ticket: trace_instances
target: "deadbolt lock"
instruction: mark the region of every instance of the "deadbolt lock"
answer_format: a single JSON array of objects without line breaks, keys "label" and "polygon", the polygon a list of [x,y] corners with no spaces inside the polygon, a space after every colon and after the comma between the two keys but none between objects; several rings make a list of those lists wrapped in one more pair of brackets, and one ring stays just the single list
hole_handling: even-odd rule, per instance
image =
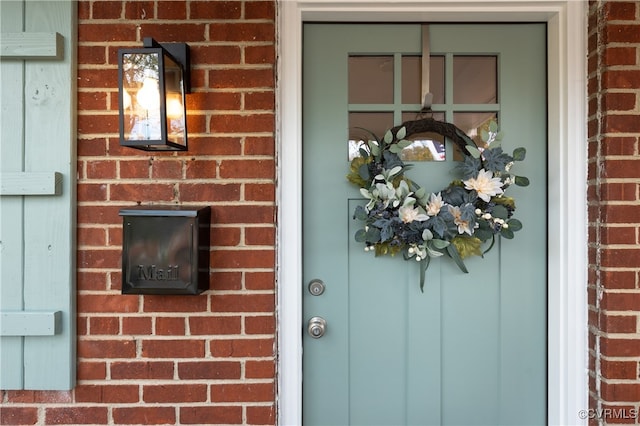
[{"label": "deadbolt lock", "polygon": [[311,295],[316,296],[318,296],[324,293],[325,289],[325,285],[322,280],[318,279],[314,279],[309,282],[308,289]]}]

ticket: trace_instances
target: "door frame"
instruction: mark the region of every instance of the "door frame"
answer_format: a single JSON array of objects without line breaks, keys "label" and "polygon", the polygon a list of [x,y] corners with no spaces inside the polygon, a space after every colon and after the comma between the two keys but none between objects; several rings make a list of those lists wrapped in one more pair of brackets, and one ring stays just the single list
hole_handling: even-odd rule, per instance
[{"label": "door frame", "polygon": [[373,0],[346,2],[330,0],[278,0],[277,158],[278,164],[277,189],[278,217],[277,231],[278,361],[277,369],[278,379],[277,407],[279,425],[302,424],[302,172],[302,23],[310,22],[545,22],[547,26],[548,122],[548,359],[548,424],[587,424],[578,414],[588,407],[587,282],[587,210],[586,79],[587,1],[581,0],[532,2],[528,0],[408,0],[396,2]]}]

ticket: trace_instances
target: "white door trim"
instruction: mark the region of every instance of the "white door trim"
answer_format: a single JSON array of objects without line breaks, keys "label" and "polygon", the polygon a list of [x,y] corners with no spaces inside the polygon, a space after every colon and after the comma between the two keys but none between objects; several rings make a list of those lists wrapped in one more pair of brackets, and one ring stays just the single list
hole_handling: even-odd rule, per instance
[{"label": "white door trim", "polygon": [[588,407],[587,304],[587,242],[586,177],[587,159],[586,136],[586,76],[587,0],[543,1],[517,0],[416,0],[394,1],[356,0],[349,2],[326,0],[280,0],[278,4],[278,77],[277,83],[278,237],[277,259],[278,299],[278,423],[285,425],[299,425],[302,421],[302,229],[301,197],[302,193],[301,101],[302,23],[306,21],[483,22],[546,22],[548,27],[548,125],[549,129],[548,174],[549,187],[548,274],[548,423],[552,425],[587,424],[580,414]]}]

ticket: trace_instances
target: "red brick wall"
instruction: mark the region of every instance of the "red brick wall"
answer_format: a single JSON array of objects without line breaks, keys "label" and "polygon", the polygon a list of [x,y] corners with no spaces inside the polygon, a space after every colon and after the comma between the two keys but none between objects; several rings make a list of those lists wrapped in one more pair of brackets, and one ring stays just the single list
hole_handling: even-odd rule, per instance
[{"label": "red brick wall", "polygon": [[638,423],[638,410],[640,406],[640,384],[638,364],[640,357],[640,335],[638,331],[638,315],[640,311],[640,158],[639,151],[640,123],[640,102],[638,89],[640,84],[640,1],[605,1],[589,1],[589,57],[588,61],[589,113],[589,265],[590,394],[591,424]]},{"label": "red brick wall", "polygon": [[[71,392],[4,391],[1,424],[271,424],[275,423],[275,142],[274,88],[275,84],[275,2],[271,0],[241,1],[85,1],[78,1],[78,241],[77,266],[78,386]],[[212,206],[211,290],[199,296],[121,296],[121,260],[122,222],[118,209],[138,204],[180,204]],[[191,46],[192,92],[188,97],[189,152],[180,153],[149,153],[119,146],[117,106],[117,52],[119,47],[139,47],[145,35],[162,42],[186,42]]]}]

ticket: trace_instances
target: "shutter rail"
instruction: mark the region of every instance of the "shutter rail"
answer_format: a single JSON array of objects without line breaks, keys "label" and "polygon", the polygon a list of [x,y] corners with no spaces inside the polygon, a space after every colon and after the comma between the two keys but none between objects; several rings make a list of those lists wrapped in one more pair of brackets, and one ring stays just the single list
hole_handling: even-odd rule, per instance
[{"label": "shutter rail", "polygon": [[59,172],[4,172],[0,174],[0,196],[19,195],[62,195],[62,189],[63,175]]},{"label": "shutter rail", "polygon": [[6,59],[11,58],[23,60],[26,59],[62,59],[64,48],[64,38],[60,33],[54,32],[4,32],[0,34],[0,58]]},{"label": "shutter rail", "polygon": [[61,328],[62,311],[0,311],[0,336],[52,336],[61,333]]}]

